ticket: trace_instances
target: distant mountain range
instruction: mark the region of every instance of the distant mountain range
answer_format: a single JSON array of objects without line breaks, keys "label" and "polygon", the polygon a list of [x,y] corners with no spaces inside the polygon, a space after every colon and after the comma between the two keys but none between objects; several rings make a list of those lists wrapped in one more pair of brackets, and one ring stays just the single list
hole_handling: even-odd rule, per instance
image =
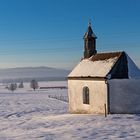
[{"label": "distant mountain range", "polygon": [[33,79],[35,79],[39,81],[44,81],[61,80],[66,80],[67,75],[70,73],[70,70],[59,69],[55,68],[47,67],[25,67],[21,68],[12,68],[4,69],[0,69],[0,81],[3,82],[13,82],[11,81],[17,82],[24,81],[22,82],[27,82]]}]

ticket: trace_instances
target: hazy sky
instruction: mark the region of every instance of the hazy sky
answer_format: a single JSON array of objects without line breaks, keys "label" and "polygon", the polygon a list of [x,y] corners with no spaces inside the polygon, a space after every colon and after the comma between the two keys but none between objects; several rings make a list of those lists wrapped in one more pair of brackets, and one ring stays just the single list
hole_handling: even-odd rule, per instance
[{"label": "hazy sky", "polygon": [[47,66],[63,68],[70,69],[76,65],[79,61],[83,55],[83,36],[87,28],[88,22],[91,18],[93,30],[98,37],[97,42],[97,52],[116,51],[123,50],[127,52],[132,59],[140,66],[140,0],[0,0],[0,68],[14,67],[35,66]]}]

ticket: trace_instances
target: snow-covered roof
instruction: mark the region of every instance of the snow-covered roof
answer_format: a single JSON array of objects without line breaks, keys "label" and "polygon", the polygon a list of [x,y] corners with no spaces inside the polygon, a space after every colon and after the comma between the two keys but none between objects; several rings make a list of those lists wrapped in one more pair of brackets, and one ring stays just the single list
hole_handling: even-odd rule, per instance
[{"label": "snow-covered roof", "polygon": [[110,71],[119,58],[121,56],[122,52],[112,52],[110,53],[98,53],[87,59],[83,59],[73,70],[68,76],[69,77],[106,77],[107,75]]},{"label": "snow-covered roof", "polygon": [[[101,78],[105,78],[105,77],[109,79],[113,77],[112,76],[111,74],[114,67],[116,68],[114,69],[121,69],[118,71],[114,70],[117,72],[123,73],[124,74],[124,70],[126,70],[125,72],[127,72],[127,76],[123,76],[119,77],[120,75],[117,77],[120,78],[140,79],[140,70],[135,64],[129,56],[124,52],[111,52],[109,53],[97,53],[97,54],[90,57],[91,58],[81,60],[81,61],[72,71],[68,76],[68,78],[75,77],[73,78],[79,77],[81,78],[86,77]],[[123,62],[125,66],[119,65],[116,67],[117,63],[120,59],[122,64]],[[125,56],[126,59],[122,60],[122,56],[123,57]]]}]

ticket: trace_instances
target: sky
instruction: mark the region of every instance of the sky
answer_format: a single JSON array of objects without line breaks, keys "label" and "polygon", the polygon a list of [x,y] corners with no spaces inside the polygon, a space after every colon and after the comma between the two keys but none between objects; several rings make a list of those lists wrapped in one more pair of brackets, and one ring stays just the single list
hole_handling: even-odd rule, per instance
[{"label": "sky", "polygon": [[0,68],[27,67],[46,66],[67,69],[71,69],[80,61],[83,56],[83,52],[84,44],[83,36],[87,29],[89,20],[91,20],[93,30],[97,37],[97,43],[96,47],[98,52],[125,51],[133,60],[140,68],[140,2],[139,0],[0,0]]}]

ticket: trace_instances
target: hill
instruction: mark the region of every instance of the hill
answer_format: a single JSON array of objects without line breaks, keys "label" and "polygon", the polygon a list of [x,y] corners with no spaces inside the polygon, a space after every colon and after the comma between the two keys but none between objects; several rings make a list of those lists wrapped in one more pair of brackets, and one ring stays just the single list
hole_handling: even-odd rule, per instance
[{"label": "hill", "polygon": [[46,81],[61,80],[65,80],[70,71],[71,70],[57,69],[59,68],[43,67],[24,67],[20,68],[12,68],[4,69],[0,69],[0,81],[3,82],[9,82],[13,81],[20,82],[21,80],[25,82],[27,82],[31,80],[31,79],[35,79],[41,81]]}]

